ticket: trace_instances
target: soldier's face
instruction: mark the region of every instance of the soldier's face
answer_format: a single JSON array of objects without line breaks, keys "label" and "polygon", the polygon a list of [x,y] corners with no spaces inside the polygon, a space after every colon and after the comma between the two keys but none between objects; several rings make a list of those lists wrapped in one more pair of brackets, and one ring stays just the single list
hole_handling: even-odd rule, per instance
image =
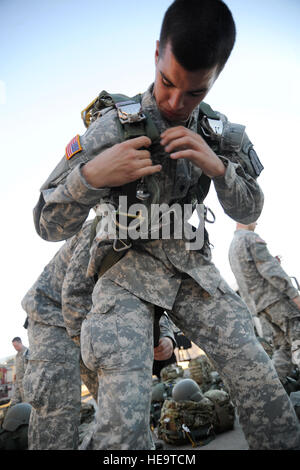
[{"label": "soldier's face", "polygon": [[156,71],[154,87],[154,94],[158,108],[163,116],[169,121],[173,123],[183,123],[188,119],[193,110],[204,98],[214,83],[218,75],[217,66],[210,69],[191,72],[184,69],[178,62],[174,56],[171,49],[170,43],[167,43],[163,55],[159,57],[159,42],[157,41],[155,56]]},{"label": "soldier's face", "polygon": [[11,343],[14,345],[12,346],[16,349],[15,350],[19,352],[22,348],[22,343],[20,343],[16,341]]}]

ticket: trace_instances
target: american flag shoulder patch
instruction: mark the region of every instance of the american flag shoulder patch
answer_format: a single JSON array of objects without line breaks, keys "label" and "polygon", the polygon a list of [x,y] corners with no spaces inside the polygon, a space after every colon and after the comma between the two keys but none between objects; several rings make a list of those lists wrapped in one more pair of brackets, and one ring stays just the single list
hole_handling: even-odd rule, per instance
[{"label": "american flag shoulder patch", "polygon": [[82,149],[80,141],[80,136],[78,135],[76,135],[69,143],[66,147],[65,152],[66,157],[68,160],[72,158],[75,154],[81,151]]}]

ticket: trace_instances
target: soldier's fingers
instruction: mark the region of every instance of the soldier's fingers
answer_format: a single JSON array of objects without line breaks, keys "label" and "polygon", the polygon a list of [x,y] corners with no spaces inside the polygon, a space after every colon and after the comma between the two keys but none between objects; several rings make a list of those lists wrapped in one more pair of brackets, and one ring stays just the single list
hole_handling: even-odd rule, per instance
[{"label": "soldier's fingers", "polygon": [[183,136],[185,137],[178,138],[171,141],[166,145],[165,150],[166,152],[171,153],[174,149],[180,150],[184,150],[188,148],[190,148],[196,150],[197,148],[197,143],[194,139],[189,136]]},{"label": "soldier's fingers", "polygon": [[185,150],[181,150],[176,152],[171,153],[170,156],[173,159],[185,158],[190,159],[197,158],[197,152],[193,150],[189,149]]},{"label": "soldier's fingers", "polygon": [[176,127],[167,129],[166,131],[161,134],[161,140],[160,142],[162,146],[166,145],[172,140],[191,134],[192,132],[188,129],[182,126],[178,126]]},{"label": "soldier's fingers", "polygon": [[151,153],[149,151],[145,150],[137,150],[136,156],[140,159],[151,159],[150,156],[151,158]]},{"label": "soldier's fingers", "polygon": [[152,166],[152,161],[149,157],[148,159],[139,159],[135,161],[135,167],[138,169]]},{"label": "soldier's fingers", "polygon": [[125,141],[124,144],[125,145],[132,148],[139,149],[143,147],[149,147],[151,144],[151,139],[146,136],[140,136],[142,137],[138,137]]},{"label": "soldier's fingers", "polygon": [[136,179],[138,179],[142,177],[156,173],[160,171],[161,171],[162,167],[161,165],[151,165],[151,166],[140,168],[142,169],[138,169],[135,173],[136,175]]}]

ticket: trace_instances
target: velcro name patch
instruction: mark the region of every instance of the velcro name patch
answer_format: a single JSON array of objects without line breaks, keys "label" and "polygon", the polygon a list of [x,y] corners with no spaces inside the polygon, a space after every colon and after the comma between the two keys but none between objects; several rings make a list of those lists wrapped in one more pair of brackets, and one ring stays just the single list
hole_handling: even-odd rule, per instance
[{"label": "velcro name patch", "polygon": [[66,147],[65,152],[66,157],[68,160],[72,158],[75,154],[81,151],[82,149],[80,141],[80,136],[78,135],[76,135],[69,143]]}]

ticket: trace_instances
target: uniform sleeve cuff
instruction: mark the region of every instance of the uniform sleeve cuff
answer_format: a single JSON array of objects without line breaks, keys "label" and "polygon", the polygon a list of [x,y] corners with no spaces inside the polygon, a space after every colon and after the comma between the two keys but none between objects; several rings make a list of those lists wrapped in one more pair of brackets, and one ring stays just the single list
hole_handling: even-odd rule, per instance
[{"label": "uniform sleeve cuff", "polygon": [[218,156],[224,165],[226,170],[224,175],[215,177],[213,179],[216,189],[223,189],[227,188],[232,187],[236,179],[236,168],[240,166],[240,165],[232,162],[225,157],[221,156]]},{"label": "uniform sleeve cuff", "polygon": [[299,293],[297,289],[293,287],[291,287],[286,291],[286,295],[291,299],[295,298],[295,297],[299,296]]},{"label": "uniform sleeve cuff", "polygon": [[88,184],[83,175],[81,170],[84,163],[81,163],[73,169],[71,173],[67,176],[66,183],[67,189],[72,198],[79,203],[93,206],[99,202],[100,198],[107,196],[110,192],[110,188],[95,188]]}]

